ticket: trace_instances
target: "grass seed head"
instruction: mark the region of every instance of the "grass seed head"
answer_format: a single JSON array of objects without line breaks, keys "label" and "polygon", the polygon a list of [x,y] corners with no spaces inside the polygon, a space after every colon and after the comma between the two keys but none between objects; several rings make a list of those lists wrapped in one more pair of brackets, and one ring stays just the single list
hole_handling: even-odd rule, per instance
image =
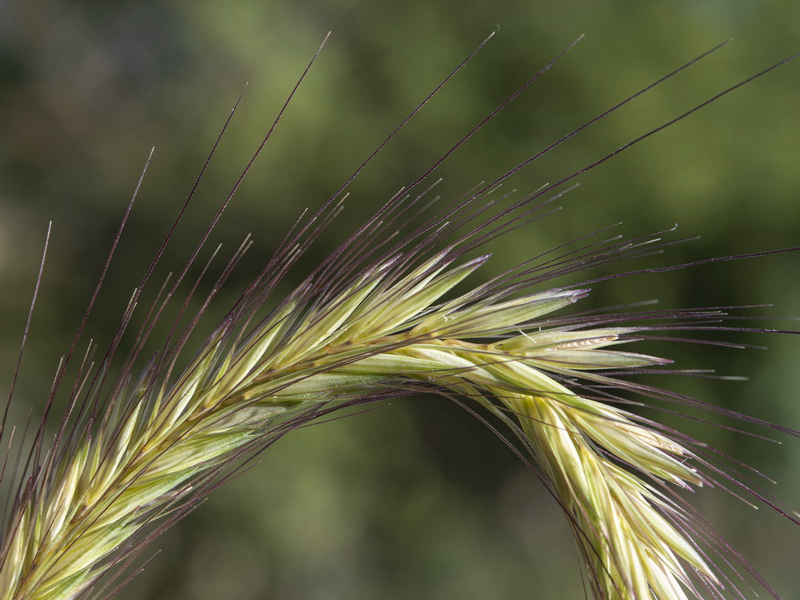
[{"label": "grass seed head", "polygon": [[700,455],[698,442],[622,408],[622,395],[658,393],[614,375],[665,367],[669,360],[621,349],[671,325],[681,328],[727,317],[722,310],[584,313],[570,311],[590,293],[585,285],[546,288],[541,282],[657,249],[657,237],[631,241],[576,242],[576,247],[539,264],[527,264],[479,285],[468,284],[489,256],[470,257],[475,248],[549,202],[534,203],[556,186],[546,187],[510,208],[486,216],[484,201],[500,181],[488,185],[418,228],[400,229],[396,244],[375,255],[372,250],[389,233],[387,226],[425,194],[411,196],[413,185],[399,194],[280,303],[269,311],[263,307],[279,281],[339,209],[335,197],[285,239],[265,269],[187,365],[179,367],[186,339],[203,310],[136,375],[132,368],[151,330],[145,327],[118,381],[109,384],[101,370],[81,369],[88,387],[74,390],[60,430],[46,449],[43,428],[35,436],[29,461],[17,473],[19,484],[2,531],[0,595],[11,600],[59,600],[84,597],[105,575],[135,556],[152,537],[186,514],[240,465],[288,432],[342,408],[424,390],[467,398],[507,424],[533,458],[538,474],[564,510],[585,563],[592,592],[599,599],[639,600],[737,597],[738,590],[713,559],[748,568],[684,502],[678,492],[709,484],[724,473]]}]

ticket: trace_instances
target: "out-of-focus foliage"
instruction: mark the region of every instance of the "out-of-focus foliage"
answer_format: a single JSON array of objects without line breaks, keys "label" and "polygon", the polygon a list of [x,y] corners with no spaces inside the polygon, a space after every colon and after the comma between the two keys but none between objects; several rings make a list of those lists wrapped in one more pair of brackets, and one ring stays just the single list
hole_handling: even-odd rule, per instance
[{"label": "out-of-focus foliage", "polygon": [[[225,311],[301,210],[322,203],[409,111],[498,24],[501,32],[354,184],[346,210],[309,254],[306,267],[325,255],[384,200],[420,173],[531,74],[581,33],[587,39],[445,165],[440,193],[451,198],[509,168],[622,98],[727,37],[737,41],[555,152],[506,185],[524,192],[556,180],[727,86],[800,49],[795,3],[706,0],[663,2],[363,2],[216,1],[23,2],[0,3],[0,353],[3,385],[7,387],[48,219],[55,221],[51,250],[13,419],[20,423],[42,404],[59,355],[66,351],[124,207],[151,146],[156,153],[89,333],[106,343],[135,285],[186,195],[244,82],[250,83],[240,110],[157,277],[180,268],[209,217],[222,201],[305,64],[329,29],[333,37],[212,239],[231,251],[249,231],[256,243],[217,303],[216,315]],[[480,424],[442,399],[418,398],[364,415],[294,433],[264,454],[261,464],[213,495],[204,507],[152,547],[164,551],[124,593],[129,598],[573,598],[582,594],[570,532],[556,505],[507,448]],[[583,177],[560,214],[491,243],[490,274],[591,230],[622,221],[620,232],[633,236],[680,224],[679,236],[703,236],[647,263],[653,265],[798,245],[800,216],[798,65],[791,65],[748,86]],[[785,255],[597,285],[593,295],[596,306],[659,298],[665,307],[775,303],[753,314],[799,315],[798,257]],[[745,342],[770,345],[768,352],[671,345],[658,352],[687,367],[751,376],[749,383],[653,379],[656,383],[796,428],[800,425],[796,339],[738,335]],[[696,498],[707,515],[789,599],[800,594],[795,577],[799,529],[767,511],[752,512],[720,492]],[[800,441],[778,445],[684,422],[680,424],[778,479],[777,493],[799,505]]]}]

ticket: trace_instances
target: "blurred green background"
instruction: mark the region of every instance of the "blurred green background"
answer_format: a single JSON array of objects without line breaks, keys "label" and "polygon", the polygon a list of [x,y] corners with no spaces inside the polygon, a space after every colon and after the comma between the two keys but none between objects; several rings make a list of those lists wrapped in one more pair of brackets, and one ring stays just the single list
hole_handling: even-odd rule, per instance
[{"label": "blurred green background", "polygon": [[[725,39],[737,41],[582,135],[514,178],[508,186],[526,192],[571,172],[739,80],[800,49],[800,10],[794,2],[729,0],[496,2],[410,0],[406,2],[247,0],[232,2],[6,0],[0,8],[0,382],[8,386],[48,220],[55,221],[51,250],[13,417],[19,423],[42,404],[59,357],[68,347],[125,205],[152,145],[156,152],[88,335],[105,344],[139,278],[176,213],[239,92],[249,82],[242,106],[156,278],[179,269],[325,34],[334,31],[329,43],[212,239],[230,252],[249,231],[255,245],[214,308],[222,315],[303,208],[317,208],[412,108],[489,33],[499,26],[498,35],[352,186],[346,212],[322,238],[296,275],[322,257],[395,191],[415,177],[537,69],[582,33],[585,40],[442,168],[442,193],[449,199],[501,173],[629,94]],[[213,599],[580,598],[583,594],[578,560],[567,524],[540,484],[501,442],[460,409],[441,399],[416,397],[358,417],[295,432],[265,453],[257,466],[211,496],[205,505],[151,547],[162,551],[121,598]],[[623,221],[618,230],[629,237],[680,225],[678,236],[703,236],[637,266],[670,264],[696,259],[799,245],[800,239],[800,65],[788,65],[583,176],[557,216],[493,242],[486,276],[593,229]],[[800,429],[798,339],[736,334],[727,338],[770,346],[768,351],[665,345],[654,349],[686,368],[710,368],[751,377],[745,382],[653,378],[647,381]],[[799,256],[781,255],[599,285],[590,301],[596,306],[659,298],[663,307],[774,303],[752,314],[800,315]],[[755,513],[723,492],[702,493],[696,503],[787,599],[800,597],[797,569],[800,529],[766,509]],[[779,480],[775,493],[800,507],[800,440],[783,438],[780,446],[710,427],[682,426]],[[796,327],[796,323],[753,321],[760,326]]]}]

